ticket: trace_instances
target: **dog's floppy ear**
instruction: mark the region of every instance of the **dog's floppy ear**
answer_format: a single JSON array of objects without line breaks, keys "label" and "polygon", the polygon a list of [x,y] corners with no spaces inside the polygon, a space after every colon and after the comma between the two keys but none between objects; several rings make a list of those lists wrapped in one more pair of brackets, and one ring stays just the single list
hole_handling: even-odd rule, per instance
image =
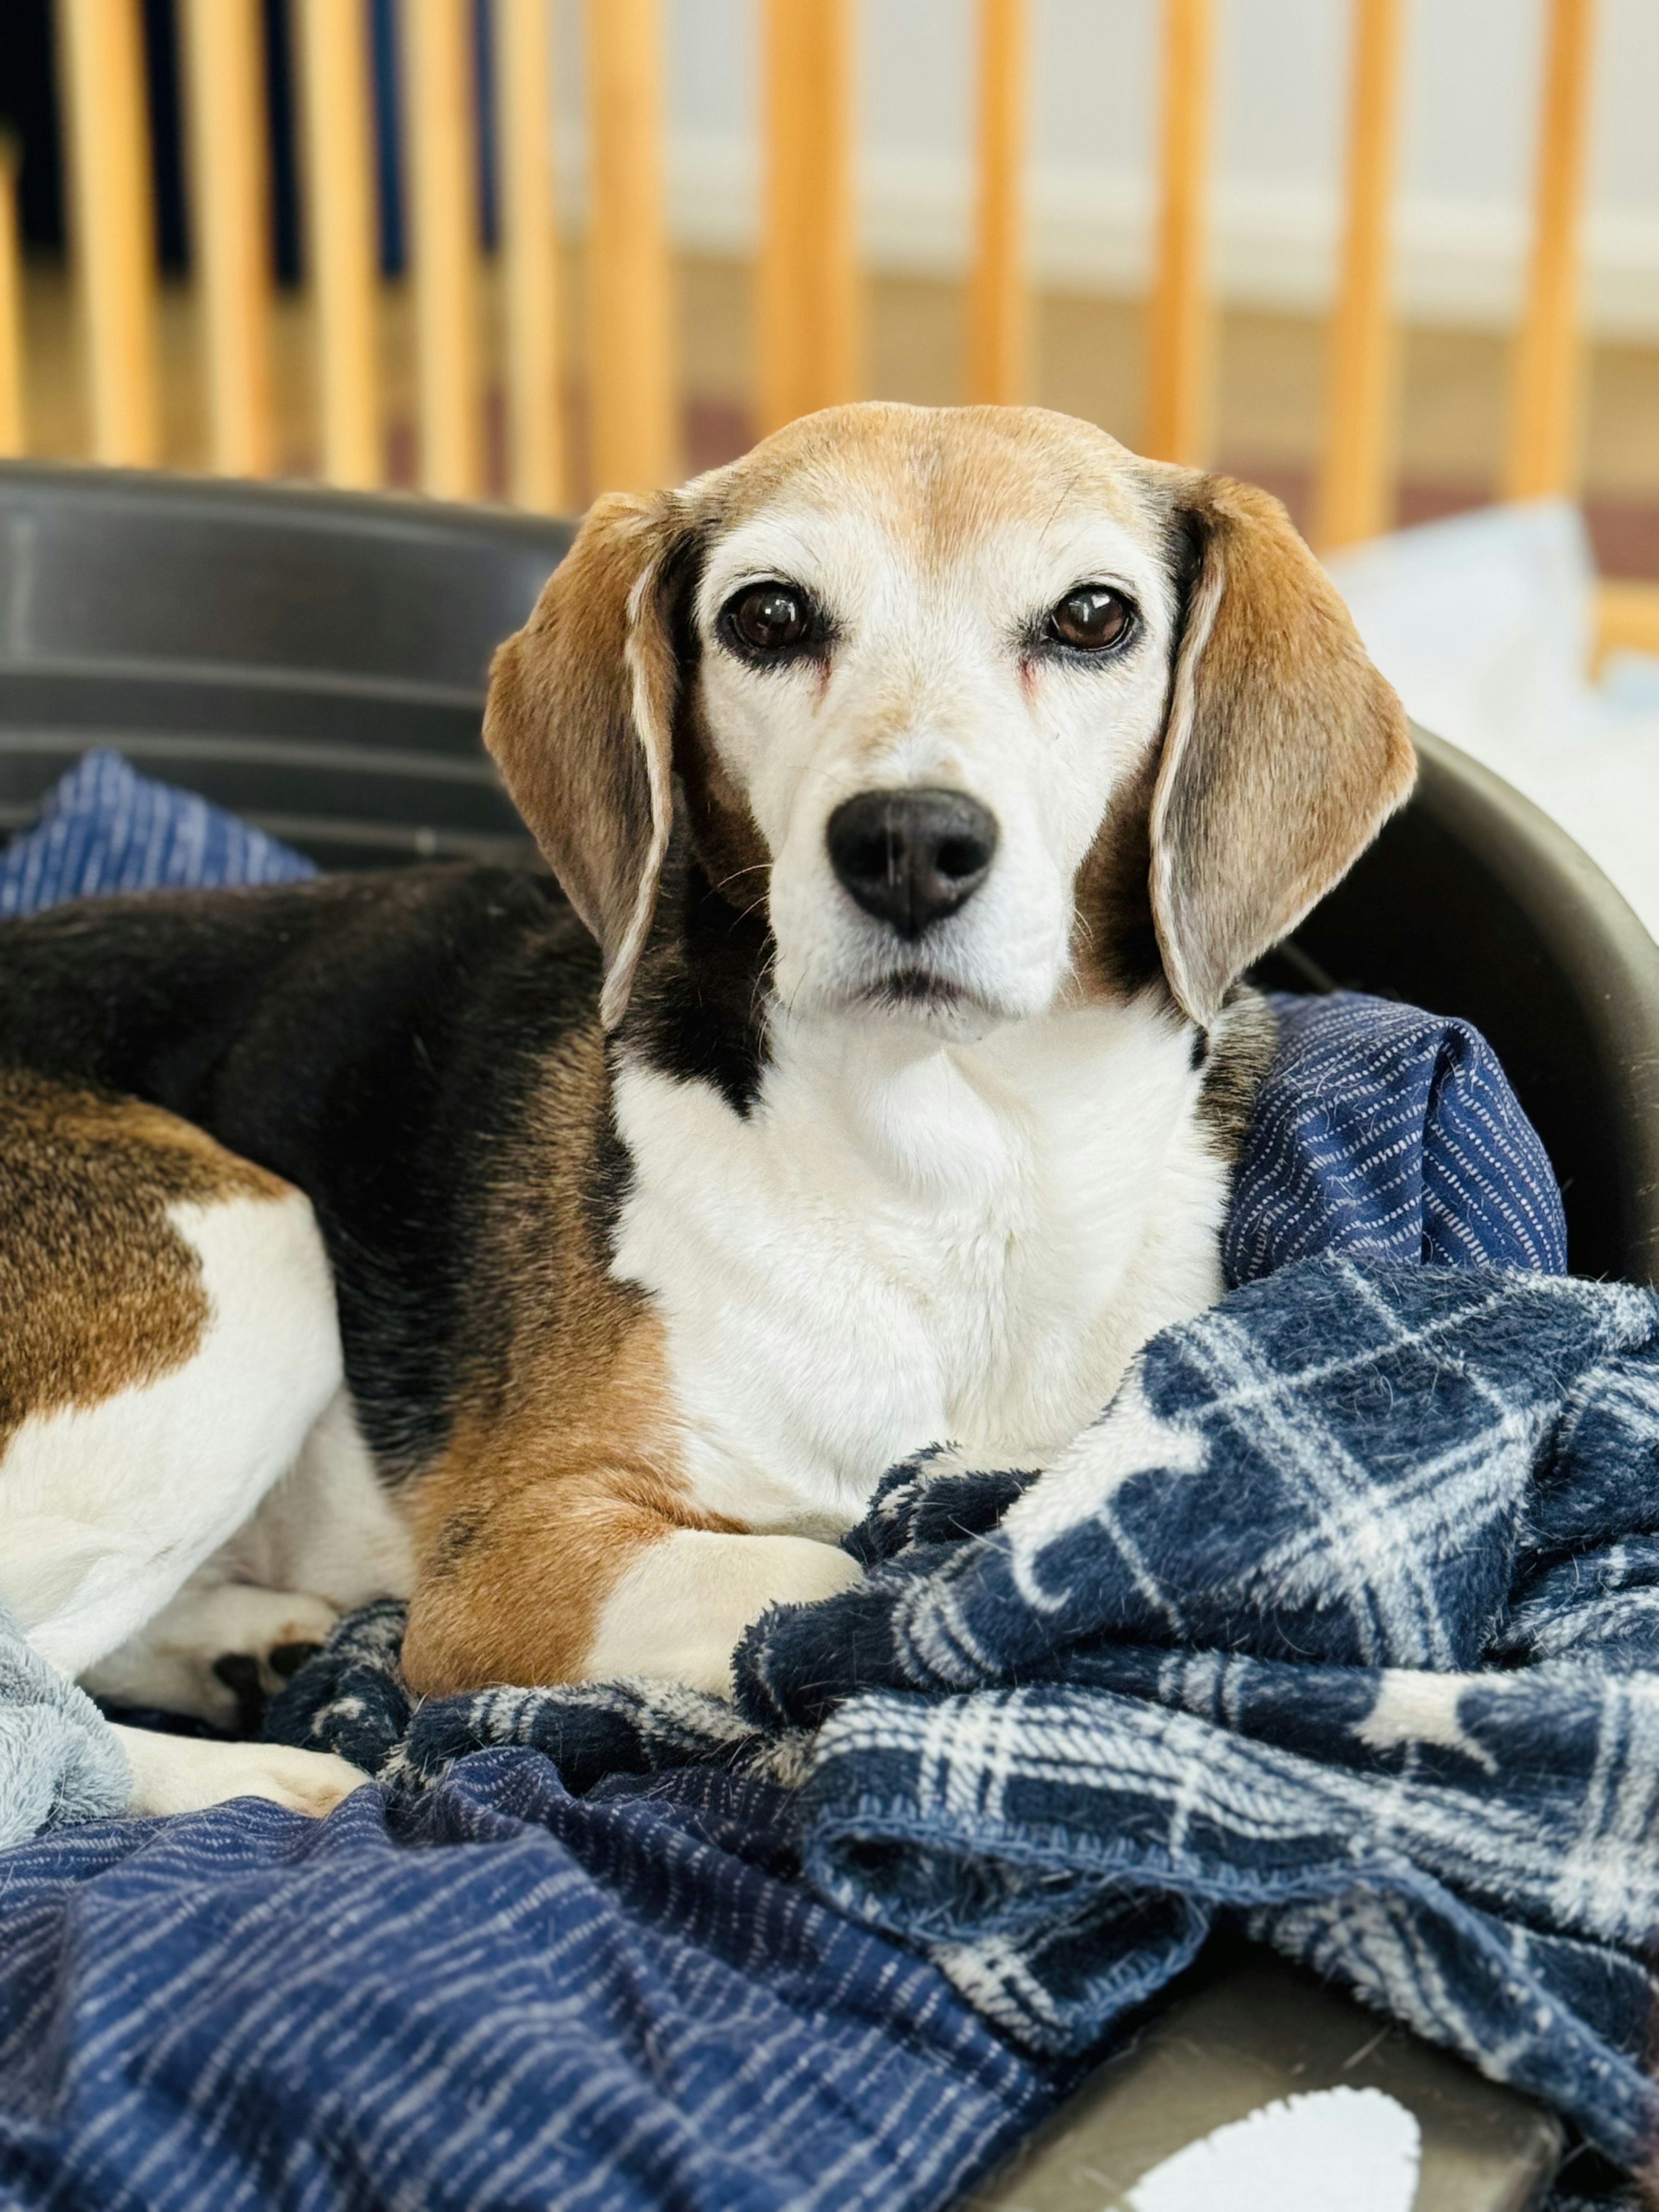
[{"label": "dog's floppy ear", "polygon": [[1152,908],[1164,968],[1174,994],[1188,1015],[1207,1025],[1238,975],[1292,927],[1348,868],[1412,789],[1416,765],[1399,698],[1367,658],[1343,602],[1275,499],[1242,482],[1185,472],[1175,477],[1175,526],[1190,580],[1152,812]]},{"label": "dog's floppy ear", "polygon": [[483,735],[511,794],[572,903],[599,943],[605,963],[600,1017],[608,1030],[620,1021],[650,927],[672,824],[672,754],[679,679],[669,600],[687,530],[675,495],[606,495],[591,507],[568,553],[548,581],[527,623],[498,649],[492,665]]}]

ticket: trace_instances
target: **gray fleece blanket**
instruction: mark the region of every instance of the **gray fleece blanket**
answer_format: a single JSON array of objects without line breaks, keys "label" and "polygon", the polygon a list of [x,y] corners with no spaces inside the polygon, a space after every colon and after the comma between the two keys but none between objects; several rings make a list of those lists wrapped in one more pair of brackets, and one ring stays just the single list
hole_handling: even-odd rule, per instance
[{"label": "gray fleece blanket", "polygon": [[116,1734],[84,1692],[68,1680],[31,1648],[10,1610],[0,1602],[0,1848],[24,1840],[48,1828],[121,1814],[128,1803],[131,1779],[127,1759]]}]

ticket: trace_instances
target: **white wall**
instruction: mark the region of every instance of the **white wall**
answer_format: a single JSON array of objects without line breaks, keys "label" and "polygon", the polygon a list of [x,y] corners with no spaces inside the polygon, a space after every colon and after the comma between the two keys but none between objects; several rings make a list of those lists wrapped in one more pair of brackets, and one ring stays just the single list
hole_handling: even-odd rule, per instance
[{"label": "white wall", "polygon": [[[1543,0],[1410,0],[1398,234],[1400,306],[1420,319],[1501,325],[1516,311],[1525,252],[1544,15]],[[1215,289],[1234,301],[1312,308],[1328,301],[1338,234],[1350,0],[1221,0],[1213,203]],[[1030,252],[1039,278],[1082,289],[1134,289],[1147,275],[1157,61],[1157,0],[1033,0],[1036,47],[1031,110]],[[860,183],[866,252],[872,266],[930,273],[962,268],[968,232],[974,9],[970,0],[862,0]],[[1659,337],[1659,0],[1601,0],[1587,252],[1588,319],[1606,335]],[[733,252],[753,246],[758,171],[756,0],[668,0],[671,214],[685,245]],[[579,0],[554,0],[560,11],[560,161],[578,216],[581,171]]]}]

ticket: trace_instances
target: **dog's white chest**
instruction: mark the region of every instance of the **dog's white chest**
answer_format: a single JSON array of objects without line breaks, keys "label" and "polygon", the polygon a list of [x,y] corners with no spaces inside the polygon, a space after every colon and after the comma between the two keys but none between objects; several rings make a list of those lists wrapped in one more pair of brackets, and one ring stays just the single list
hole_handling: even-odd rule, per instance
[{"label": "dog's white chest", "polygon": [[614,1271],[649,1290],[664,1322],[689,1471],[699,1502],[752,1526],[836,1531],[856,1520],[884,1468],[927,1443],[951,1440],[981,1464],[1030,1465],[1055,1451],[1097,1412],[1145,1337],[1219,1295],[1217,1243],[1226,1176],[1195,1123],[1187,1038],[1152,1009],[1105,1007],[1063,1013],[949,1051],[908,1030],[781,1032],[755,1108],[740,1117],[706,1085],[680,1083],[637,1065],[619,1071],[615,1103],[635,1177],[618,1224]]}]

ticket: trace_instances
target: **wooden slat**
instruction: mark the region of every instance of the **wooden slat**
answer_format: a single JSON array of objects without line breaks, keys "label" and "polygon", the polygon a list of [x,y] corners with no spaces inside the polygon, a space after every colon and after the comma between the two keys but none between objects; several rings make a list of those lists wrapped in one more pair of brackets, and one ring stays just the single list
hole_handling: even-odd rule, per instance
[{"label": "wooden slat", "polygon": [[21,288],[21,242],[16,191],[20,152],[19,143],[10,133],[0,129],[0,457],[21,456],[27,449]]},{"label": "wooden slat", "polygon": [[1392,511],[1396,351],[1391,317],[1391,219],[1395,184],[1402,38],[1402,0],[1355,0],[1350,82],[1346,222],[1336,309],[1332,325],[1326,427],[1316,510],[1316,541],[1324,550],[1356,543],[1388,528]]},{"label": "wooden slat", "polygon": [[378,485],[384,475],[377,391],[374,198],[368,60],[368,31],[363,0],[298,0],[297,15],[302,111],[307,252],[315,313],[323,477],[331,484],[358,489]]},{"label": "wooden slat", "polygon": [[763,27],[765,165],[757,306],[758,337],[757,412],[763,431],[773,430],[797,416],[857,398],[861,382],[862,333],[854,198],[854,10],[850,0],[765,0]]},{"label": "wooden slat", "polygon": [[657,0],[588,0],[585,18],[587,54],[591,214],[586,254],[592,472],[596,490],[639,490],[667,484],[676,474],[668,258],[663,208],[661,133],[661,37]]},{"label": "wooden slat", "polygon": [[1028,39],[1026,0],[980,0],[978,34],[977,198],[974,255],[968,295],[968,398],[975,404],[1015,404],[1026,396],[1028,325],[1024,248],[1024,170],[1026,124]]},{"label": "wooden slat", "polygon": [[152,466],[160,456],[153,210],[138,0],[59,0],[58,19],[69,144],[73,244],[79,279],[93,459],[106,465]]},{"label": "wooden slat", "polygon": [[257,477],[270,472],[273,452],[270,357],[270,268],[263,40],[259,0],[185,0],[183,20],[191,161],[191,238],[202,303],[211,465],[220,474]]},{"label": "wooden slat", "polygon": [[1603,582],[1597,595],[1597,634],[1595,651],[1597,664],[1611,650],[1624,648],[1659,655],[1659,583],[1638,582]]},{"label": "wooden slat", "polygon": [[1508,498],[1522,500],[1570,492],[1577,483],[1582,392],[1582,348],[1578,329],[1581,222],[1584,190],[1594,21],[1593,0],[1551,0],[1534,200],[1534,227],[1524,316],[1516,347],[1514,395],[1504,489]]},{"label": "wooden slat", "polygon": [[1214,29],[1211,0],[1164,0],[1158,169],[1160,202],[1153,285],[1148,311],[1145,449],[1152,458],[1201,465],[1207,448],[1214,333],[1206,300],[1206,248]]},{"label": "wooden slat", "polygon": [[469,0],[404,0],[404,21],[407,67],[408,163],[419,395],[420,481],[427,493],[448,499],[474,500],[483,489],[477,331],[477,181],[474,114],[475,85]]},{"label": "wooden slat", "polygon": [[571,497],[560,397],[559,251],[552,157],[551,39],[549,0],[498,0],[496,16],[501,164],[501,252],[505,315],[509,471],[512,498],[523,507],[557,512],[568,505]]}]

